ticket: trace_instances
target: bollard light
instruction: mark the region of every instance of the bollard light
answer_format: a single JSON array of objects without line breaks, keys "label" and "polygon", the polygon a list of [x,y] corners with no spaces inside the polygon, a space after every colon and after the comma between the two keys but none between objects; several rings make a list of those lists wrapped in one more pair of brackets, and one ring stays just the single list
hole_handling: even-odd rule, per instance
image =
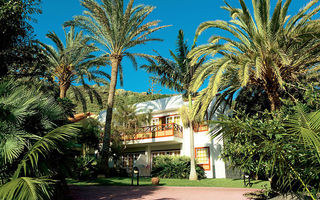
[{"label": "bollard light", "polygon": [[131,185],[133,185],[133,181],[135,176],[137,177],[137,187],[139,184],[139,169],[136,167],[134,167],[132,171],[132,178]]}]

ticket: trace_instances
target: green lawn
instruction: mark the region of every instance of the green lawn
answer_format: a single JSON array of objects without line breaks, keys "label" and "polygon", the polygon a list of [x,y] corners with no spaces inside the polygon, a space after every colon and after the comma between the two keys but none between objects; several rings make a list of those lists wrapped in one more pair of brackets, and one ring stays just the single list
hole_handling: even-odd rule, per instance
[{"label": "green lawn", "polygon": [[[206,187],[221,187],[240,188],[244,188],[243,180],[239,179],[204,179],[197,181],[190,181],[186,179],[160,179],[160,186],[183,186]],[[78,181],[71,179],[67,179],[68,184],[75,185],[83,186],[100,185],[116,185],[118,186],[131,185],[131,178],[114,177],[112,178],[98,178],[94,180],[88,181]],[[263,189],[270,186],[268,181],[263,181],[257,180],[259,181],[252,181],[253,184],[251,188]],[[148,186],[152,185],[151,182],[151,178],[140,178],[140,185],[144,186]],[[136,183],[136,179],[135,181],[134,183]]]}]

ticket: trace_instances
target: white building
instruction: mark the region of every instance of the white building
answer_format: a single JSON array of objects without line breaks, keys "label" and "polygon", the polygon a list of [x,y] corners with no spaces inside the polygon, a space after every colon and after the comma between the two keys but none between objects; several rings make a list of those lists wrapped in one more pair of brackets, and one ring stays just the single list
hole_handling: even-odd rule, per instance
[{"label": "white building", "polygon": [[[188,106],[188,102],[184,101],[181,95],[136,104],[138,114],[152,110],[152,120],[151,125],[139,128],[135,136],[133,137],[125,137],[124,141],[126,144],[126,154],[123,158],[122,166],[130,168],[134,162],[141,154],[144,154],[148,165],[146,169],[142,171],[142,175],[148,176],[152,167],[152,158],[159,155],[181,155],[190,156],[190,129],[183,127],[178,110],[184,105]],[[197,163],[203,167],[207,178],[226,178],[225,163],[219,157],[223,145],[221,140],[217,139],[212,139],[208,133],[208,132],[213,129],[204,124],[194,129],[194,148]]]}]

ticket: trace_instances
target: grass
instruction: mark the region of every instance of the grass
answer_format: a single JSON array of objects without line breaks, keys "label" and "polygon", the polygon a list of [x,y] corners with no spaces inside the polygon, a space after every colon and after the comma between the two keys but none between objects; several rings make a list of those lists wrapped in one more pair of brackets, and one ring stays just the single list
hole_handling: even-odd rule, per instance
[{"label": "grass", "polygon": [[[196,181],[190,181],[186,179],[160,179],[160,186],[180,186],[203,187],[217,187],[240,188],[245,188],[244,183],[243,185],[243,180],[239,179],[204,179]],[[117,177],[113,177],[111,178],[98,178],[94,180],[86,181],[79,181],[72,179],[67,179],[68,184],[82,186],[104,185],[117,186],[126,186],[131,185],[131,178]],[[260,189],[270,188],[270,185],[268,181],[263,181],[259,180],[257,181],[252,181],[253,184],[251,188]],[[151,178],[141,177],[139,181],[139,185],[146,186],[151,186]],[[133,183],[136,184],[136,178]]]}]

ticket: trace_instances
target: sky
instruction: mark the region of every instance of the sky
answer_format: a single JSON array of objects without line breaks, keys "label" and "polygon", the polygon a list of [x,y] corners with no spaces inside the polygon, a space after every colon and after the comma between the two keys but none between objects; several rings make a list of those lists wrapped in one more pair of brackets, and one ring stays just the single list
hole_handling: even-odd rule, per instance
[{"label": "sky", "polygon": [[[150,35],[154,38],[162,38],[163,42],[151,42],[133,49],[128,52],[155,54],[153,50],[157,51],[162,57],[170,58],[169,50],[175,50],[177,36],[180,29],[184,30],[185,38],[190,46],[192,45],[195,32],[200,23],[207,21],[218,20],[230,20],[229,13],[219,7],[224,6],[223,0],[136,0],[134,5],[142,4],[155,6],[156,8],[149,16],[145,22],[156,20],[161,20],[160,25],[172,25]],[[37,39],[47,44],[54,45],[45,35],[50,31],[54,31],[63,42],[64,40],[64,33],[61,25],[66,21],[71,20],[74,16],[83,14],[84,9],[80,4],[80,0],[42,0],[41,7],[42,11],[41,15],[33,16],[38,21],[32,24],[34,28],[34,32]],[[142,69],[135,70],[130,62],[125,58],[122,63],[124,76],[124,84],[122,88],[118,83],[117,88],[138,92],[145,92],[152,87],[149,78],[153,75],[147,73]],[[292,0],[289,10],[290,15],[297,13],[300,8],[307,4],[310,0]],[[226,34],[215,29],[206,31],[199,38],[197,45],[205,44],[212,34]],[[177,93],[155,84],[154,89],[155,93],[170,94]],[[240,7],[239,0],[228,0],[226,1],[234,7]],[[244,0],[250,9],[252,9],[251,0]],[[106,66],[102,68],[110,74],[111,66]],[[139,65],[145,64],[145,61],[139,59]],[[277,0],[271,0],[272,6],[276,4]]]}]

